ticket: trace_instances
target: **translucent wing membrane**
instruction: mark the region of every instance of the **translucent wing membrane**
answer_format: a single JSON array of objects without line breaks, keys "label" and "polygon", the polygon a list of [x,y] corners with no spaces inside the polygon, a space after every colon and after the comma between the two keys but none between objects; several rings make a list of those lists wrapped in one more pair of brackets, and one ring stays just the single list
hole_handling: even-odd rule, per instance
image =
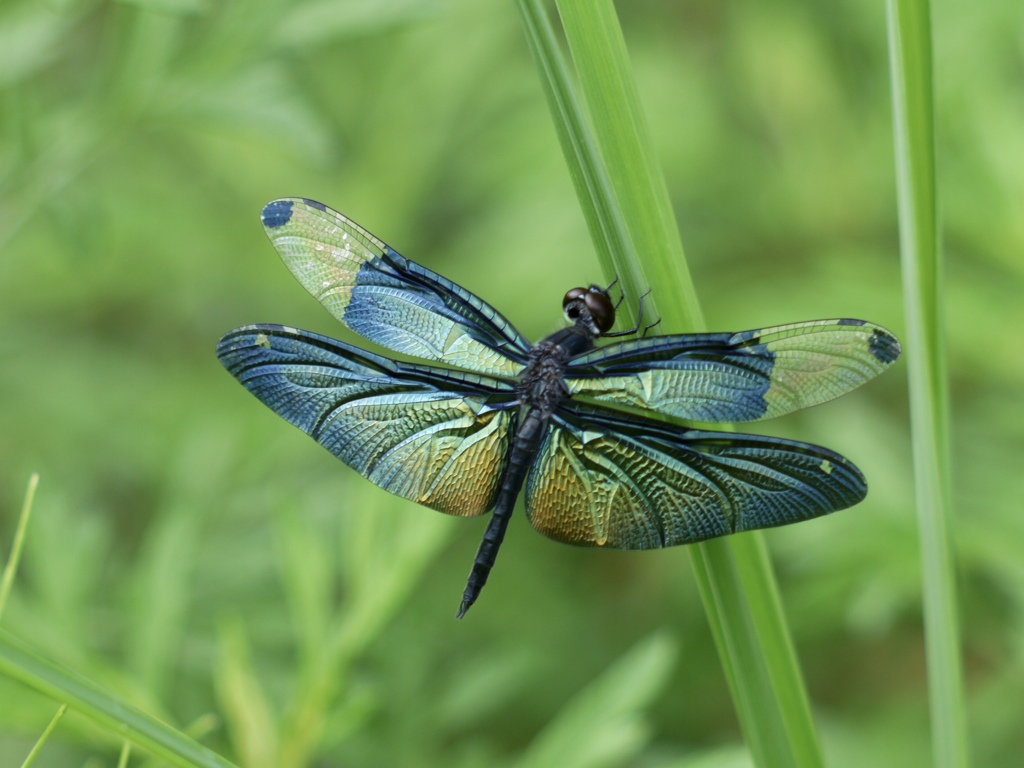
[{"label": "translucent wing membrane", "polygon": [[405,258],[365,230],[338,213],[315,201],[300,199],[280,199],[266,205],[261,216],[267,235],[290,270],[303,286],[339,320],[366,339],[397,352],[444,363],[493,376],[513,377],[522,370],[530,345],[505,318],[478,297],[433,272]]},{"label": "translucent wing membrane", "polygon": [[857,468],[842,456],[818,446],[769,437],[679,429],[651,420],[621,416],[601,408],[562,405],[556,413],[526,481],[526,510],[532,526],[547,537],[574,545],[636,550],[674,546],[753,529],[772,527],[813,518],[859,503],[866,494],[866,482]]},{"label": "translucent wing membrane", "polygon": [[312,333],[274,325],[257,325],[236,329],[223,337],[216,352],[224,367],[255,396],[289,422],[302,429],[341,460],[385,490],[450,515],[470,516],[483,514],[493,506],[515,425],[514,393],[507,383],[474,374],[398,363]]},{"label": "translucent wing membrane", "polygon": [[694,421],[715,422],[751,421],[770,418],[836,398],[880,374],[900,356],[898,340],[884,328],[860,320],[841,319],[806,322],[732,334],[701,334],[645,338],[600,348],[571,361],[567,375],[569,393],[598,400],[650,409],[668,415]]}]

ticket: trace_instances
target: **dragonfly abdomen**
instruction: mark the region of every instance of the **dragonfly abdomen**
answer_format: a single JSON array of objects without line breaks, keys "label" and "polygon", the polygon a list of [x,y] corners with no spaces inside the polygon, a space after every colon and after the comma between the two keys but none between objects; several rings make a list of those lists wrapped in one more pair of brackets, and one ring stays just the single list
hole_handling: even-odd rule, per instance
[{"label": "dragonfly abdomen", "polygon": [[516,431],[508,463],[505,469],[495,507],[476,556],[457,616],[461,619],[475,601],[486,582],[494,564],[518,496],[538,448],[548,428],[549,414],[535,408],[529,408],[523,417]]}]

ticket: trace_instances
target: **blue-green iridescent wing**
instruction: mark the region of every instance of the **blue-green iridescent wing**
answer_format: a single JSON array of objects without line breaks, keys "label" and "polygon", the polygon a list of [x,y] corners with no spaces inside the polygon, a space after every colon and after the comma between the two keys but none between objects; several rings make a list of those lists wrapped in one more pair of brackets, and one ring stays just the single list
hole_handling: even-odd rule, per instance
[{"label": "blue-green iridescent wing", "polygon": [[349,328],[374,343],[403,354],[439,362],[493,376],[514,377],[522,370],[530,345],[502,315],[473,294],[429,270],[405,258],[370,233],[332,209],[314,201],[298,198],[274,200],[264,208],[261,217],[266,233],[293,275],[322,305]]},{"label": "blue-green iridescent wing", "polygon": [[516,424],[515,393],[508,383],[474,374],[395,362],[319,335],[276,325],[253,325],[231,331],[222,338],[216,351],[222,364],[248,390],[283,418],[303,430],[338,458],[383,489],[449,515],[466,516],[482,515],[493,506]]},{"label": "blue-green iridescent wing", "polygon": [[644,338],[600,348],[572,360],[566,375],[569,393],[600,401],[648,409],[687,420],[706,422],[739,422],[771,418],[839,397],[883,372],[901,355],[899,342],[887,329],[861,320],[835,319],[799,323],[737,333],[701,334]]},{"label": "blue-green iridescent wing", "polygon": [[558,408],[526,479],[526,512],[533,527],[549,538],[575,545],[632,550],[651,549],[685,544],[748,530],[779,526],[816,517],[854,505],[866,497],[866,483],[860,471],[844,457],[822,447],[777,438],[684,429],[656,421],[614,413],[602,408],[569,404]]}]

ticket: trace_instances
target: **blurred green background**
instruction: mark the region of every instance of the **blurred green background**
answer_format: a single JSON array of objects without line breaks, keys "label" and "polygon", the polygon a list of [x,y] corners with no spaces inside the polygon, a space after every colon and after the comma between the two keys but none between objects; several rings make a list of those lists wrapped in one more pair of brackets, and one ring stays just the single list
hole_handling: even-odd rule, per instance
[{"label": "blurred green background", "polygon": [[[304,195],[334,206],[406,254],[493,302],[530,339],[557,329],[564,290],[601,278],[512,3],[459,0],[134,0],[6,0],[0,10],[0,550],[6,552],[29,473],[43,476],[21,570],[2,626],[39,649],[247,766],[743,766],[742,740],[684,549],[650,553],[588,552],[536,536],[518,514],[484,596],[462,623],[453,618],[485,521],[448,519],[378,491],[246,394],[220,367],[212,351],[220,334],[240,324],[277,321],[354,341],[289,275],[262,234],[258,212],[273,197]],[[710,329],[737,330],[823,317],[862,317],[902,332],[884,5],[854,1],[749,3],[639,1],[619,4],[627,42]],[[1024,18],[1018,0],[966,4],[941,0],[933,7],[953,414],[954,489],[972,743],[978,766],[1018,766],[1024,753],[1024,407],[1024,88]],[[766,534],[830,766],[927,766],[930,760],[905,375],[900,367],[843,400],[761,426],[759,431],[821,443],[856,460],[871,482],[869,499],[854,510]],[[0,678],[0,764],[19,764],[57,705]],[[113,765],[119,742],[73,713],[63,720],[37,766]]]}]

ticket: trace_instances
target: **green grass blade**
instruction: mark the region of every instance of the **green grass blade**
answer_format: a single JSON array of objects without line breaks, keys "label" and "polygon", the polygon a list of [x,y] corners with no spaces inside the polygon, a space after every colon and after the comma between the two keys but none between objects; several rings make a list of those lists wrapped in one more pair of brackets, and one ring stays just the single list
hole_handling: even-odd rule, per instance
[{"label": "green grass blade", "polygon": [[918,521],[922,552],[924,612],[934,765],[948,768],[968,765],[969,759],[951,527],[951,512],[948,391],[942,307],[942,271],[939,256],[930,16],[928,0],[891,0],[888,4],[889,39],[901,255],[907,332],[906,356],[910,391],[911,425]]},{"label": "green grass blade", "polygon": [[[573,179],[598,179],[599,183],[576,183],[588,224],[603,211],[613,211],[625,229],[626,247],[609,246],[606,232],[617,230],[615,219],[590,228],[606,273],[619,275],[629,296],[637,296],[650,286],[658,287],[651,316],[664,318],[666,328],[701,331],[703,323],[662,175],[654,158],[613,5],[607,1],[562,0],[558,5],[574,60],[588,120],[581,116],[541,4],[535,0],[518,0],[527,36],[539,67]],[[758,765],[821,766],[820,746],[778,597],[769,561],[759,534],[746,535],[691,547],[697,579],[746,739]],[[659,299],[663,309],[653,308]]]},{"label": "green grass blade", "polygon": [[615,200],[609,204],[619,208],[636,256],[630,260],[628,253],[615,254],[614,267],[631,273],[638,268],[646,284],[625,286],[635,297],[651,286],[657,286],[665,305],[663,287],[671,286],[671,311],[663,317],[673,328],[700,329],[703,324],[695,289],[687,267],[667,188],[660,167],[655,158],[615,10],[610,0],[593,3],[568,0],[557,3],[576,68],[580,89],[601,162],[605,168]]},{"label": "green grass blade", "polygon": [[[304,662],[282,725],[276,765],[303,766],[313,761],[316,749],[329,723],[328,715],[337,696],[347,685],[350,665],[380,634],[408,598],[451,531],[440,516],[422,515],[398,520],[403,502],[393,498],[390,504],[377,502],[376,514],[355,516],[348,529],[346,564],[346,600],[333,619],[318,653]],[[366,488],[350,492],[348,498],[353,507],[360,508],[359,493],[377,494]]]},{"label": "green grass blade", "polygon": [[52,733],[67,710],[67,705],[61,705],[22,764],[21,768],[31,768]]},{"label": "green grass blade", "polygon": [[9,634],[0,630],[0,672],[43,694],[63,703],[119,737],[126,738],[157,755],[172,765],[182,768],[233,768],[232,764],[168,725],[150,716],[111,694],[89,680],[38,655],[29,647]]},{"label": "green grass blade", "polygon": [[127,768],[131,753],[131,742],[126,741],[122,746],[118,761],[117,768]]},{"label": "green grass blade", "polygon": [[224,622],[220,630],[220,663],[216,665],[216,689],[225,724],[225,729],[231,740],[233,750],[247,768],[265,768],[271,765],[277,748],[279,729],[253,664],[251,649],[245,627],[240,617],[234,617]]},{"label": "green grass blade", "polygon": [[650,737],[649,728],[642,715],[665,685],[677,656],[676,644],[663,633],[656,633],[641,640],[564,706],[537,736],[516,764],[518,768],[593,768],[636,763],[641,750]]},{"label": "green grass blade", "polygon": [[[592,140],[544,6],[539,0],[517,0],[517,6],[532,55],[542,73],[541,82],[549,107],[554,117],[554,125],[599,259],[606,270],[613,269],[615,254],[632,254],[632,247],[625,223],[615,202],[608,178]],[[642,281],[641,274],[623,274],[624,285],[639,285]]]},{"label": "green grass blade", "polygon": [[[588,114],[609,115],[612,129],[603,136],[598,126],[590,125],[579,104],[542,3],[535,0],[517,0],[530,48],[537,62],[563,151],[604,272],[620,279],[627,295],[637,297],[653,285],[674,285],[683,298],[672,302],[673,312],[666,317],[684,328],[700,328],[703,322],[660,168],[654,160],[623,46],[619,60],[627,65],[616,72],[597,89],[587,88],[577,61],[577,73],[581,75],[581,92],[587,100]],[[600,46],[608,41],[608,35],[581,40]],[[573,50],[574,60],[581,55],[588,61],[597,61],[590,52]],[[640,259],[634,250],[642,245],[655,249]],[[634,197],[623,197],[623,190],[638,194]],[[619,28],[612,10],[613,31]],[[640,134],[634,129],[633,117],[640,121],[636,126]],[[622,113],[625,104],[630,111]]]},{"label": "green grass blade", "polygon": [[18,523],[13,540],[10,554],[0,579],[0,618],[2,618],[17,570],[24,544],[25,534],[39,480],[39,473],[33,473],[30,477]]}]

